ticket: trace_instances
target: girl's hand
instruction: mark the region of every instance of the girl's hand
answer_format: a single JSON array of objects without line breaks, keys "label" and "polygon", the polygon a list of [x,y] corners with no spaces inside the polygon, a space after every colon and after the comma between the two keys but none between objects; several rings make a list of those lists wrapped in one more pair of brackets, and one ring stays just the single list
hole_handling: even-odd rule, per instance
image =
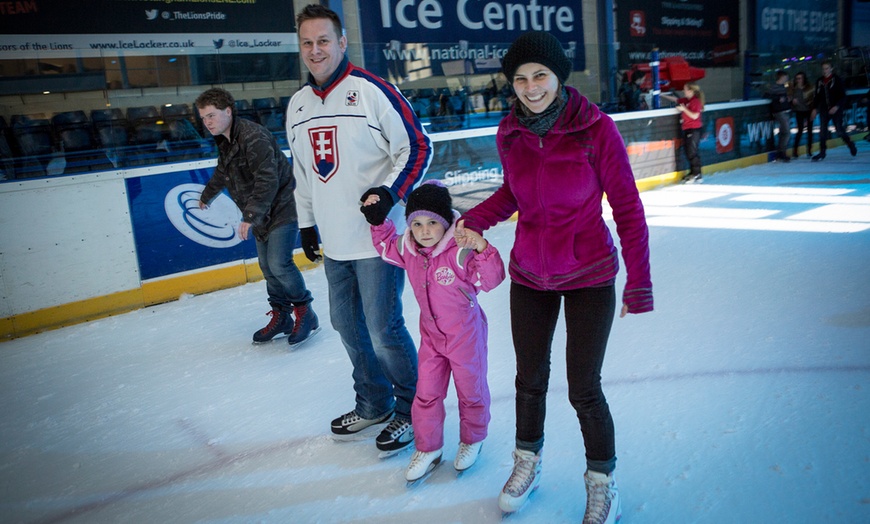
[{"label": "girl's hand", "polygon": [[366,200],[366,201],[361,203],[362,206],[367,206],[372,205],[380,201],[380,197],[379,196],[375,194],[371,194]]},{"label": "girl's hand", "polygon": [[456,224],[454,232],[454,237],[457,244],[460,248],[467,248],[476,249],[476,243],[474,238],[469,234],[474,232],[465,228],[464,225],[464,220],[459,220]]},{"label": "girl's hand", "polygon": [[620,318],[624,318],[629,311],[629,308],[627,304],[624,303],[621,310],[620,314]]},{"label": "girl's hand", "polygon": [[488,247],[488,243],[481,235],[476,232],[469,229],[463,229],[467,238],[470,239],[471,244],[469,247],[473,248],[476,252],[480,253]]}]

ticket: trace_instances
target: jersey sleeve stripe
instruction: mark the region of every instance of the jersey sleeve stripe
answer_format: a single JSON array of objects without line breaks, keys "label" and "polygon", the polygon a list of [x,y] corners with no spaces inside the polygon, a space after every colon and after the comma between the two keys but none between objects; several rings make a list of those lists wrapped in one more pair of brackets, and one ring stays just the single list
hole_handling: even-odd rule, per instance
[{"label": "jersey sleeve stripe", "polygon": [[432,152],[431,141],[422,129],[422,125],[410,105],[401,93],[393,85],[379,77],[365,70],[354,66],[351,74],[370,82],[380,90],[390,102],[395,110],[402,118],[410,143],[410,154],[407,162],[398,177],[393,187],[400,198],[404,201],[417,182],[423,177],[431,159]]}]

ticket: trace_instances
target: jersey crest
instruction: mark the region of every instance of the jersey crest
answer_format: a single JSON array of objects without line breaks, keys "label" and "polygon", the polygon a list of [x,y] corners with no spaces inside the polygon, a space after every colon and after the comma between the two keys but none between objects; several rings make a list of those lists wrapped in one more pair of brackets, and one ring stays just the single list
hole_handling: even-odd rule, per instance
[{"label": "jersey crest", "polygon": [[339,157],[337,143],[337,126],[326,126],[309,129],[308,132],[311,146],[313,150],[313,167],[321,181],[325,183],[337,172],[339,165]]}]

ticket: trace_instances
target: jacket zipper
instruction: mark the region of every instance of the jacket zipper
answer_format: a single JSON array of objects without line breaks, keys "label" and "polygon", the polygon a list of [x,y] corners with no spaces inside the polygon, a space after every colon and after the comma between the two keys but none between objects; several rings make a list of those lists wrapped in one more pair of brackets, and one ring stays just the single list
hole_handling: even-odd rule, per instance
[{"label": "jacket zipper", "polygon": [[469,300],[469,304],[470,308],[474,308],[474,302],[467,292],[463,289],[459,287],[459,291]]}]

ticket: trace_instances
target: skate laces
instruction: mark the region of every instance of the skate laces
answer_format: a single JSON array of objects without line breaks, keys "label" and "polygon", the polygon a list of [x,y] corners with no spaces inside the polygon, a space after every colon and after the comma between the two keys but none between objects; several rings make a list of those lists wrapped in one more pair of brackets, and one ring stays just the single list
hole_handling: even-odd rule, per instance
[{"label": "skate laces", "polygon": [[524,493],[528,488],[534,479],[535,475],[535,471],[539,458],[533,455],[531,458],[526,458],[515,451],[514,454],[515,463],[512,473],[505,486],[504,491],[513,496],[517,497]]},{"label": "skate laces", "polygon": [[460,443],[460,444],[455,461],[459,462],[463,462],[469,459],[476,454],[476,450],[477,446],[473,444]]},{"label": "skate laces", "polygon": [[294,306],[295,318],[295,322],[292,331],[293,334],[297,333],[300,329],[304,318],[308,310],[307,306],[302,305],[302,306]]},{"label": "skate laces", "polygon": [[408,469],[413,470],[421,466],[422,463],[426,460],[430,453],[435,453],[433,452],[426,452],[417,450],[414,453],[409,464]]},{"label": "skate laces", "polygon": [[342,426],[348,426],[360,421],[362,417],[358,415],[355,410],[346,414],[342,417],[341,422]]},{"label": "skate laces", "polygon": [[612,482],[610,481],[601,482],[591,479],[587,475],[586,479],[587,503],[583,524],[597,524],[604,523],[610,511],[613,494],[611,490]]},{"label": "skate laces", "polygon": [[411,426],[410,422],[402,419],[398,419],[394,418],[387,426],[384,431],[390,434],[391,439],[394,439],[403,433]]},{"label": "skate laces", "polygon": [[265,314],[268,316],[271,316],[271,320],[265,327],[261,329],[261,333],[267,333],[274,329],[278,323],[281,319],[280,311],[276,309],[273,309]]}]

